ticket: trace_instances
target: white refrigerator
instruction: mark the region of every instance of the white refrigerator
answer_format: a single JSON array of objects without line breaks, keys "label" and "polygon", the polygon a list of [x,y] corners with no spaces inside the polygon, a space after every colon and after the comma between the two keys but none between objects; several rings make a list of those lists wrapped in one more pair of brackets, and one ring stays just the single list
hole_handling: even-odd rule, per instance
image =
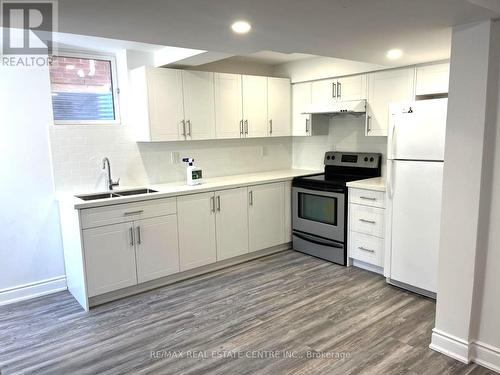
[{"label": "white refrigerator", "polygon": [[389,283],[432,297],[436,297],[437,287],[438,257],[439,246],[444,149],[447,108],[447,99],[433,99],[401,104],[392,104],[390,110],[391,117],[388,141],[387,192],[387,242],[384,273]]}]

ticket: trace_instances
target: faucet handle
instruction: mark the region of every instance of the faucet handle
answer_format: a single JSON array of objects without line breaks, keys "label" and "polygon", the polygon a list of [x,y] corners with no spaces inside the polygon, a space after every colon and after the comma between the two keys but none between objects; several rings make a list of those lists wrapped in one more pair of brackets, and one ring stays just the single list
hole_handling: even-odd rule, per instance
[{"label": "faucet handle", "polygon": [[120,179],[119,177],[117,181],[111,181],[111,186],[119,186],[120,180]]}]

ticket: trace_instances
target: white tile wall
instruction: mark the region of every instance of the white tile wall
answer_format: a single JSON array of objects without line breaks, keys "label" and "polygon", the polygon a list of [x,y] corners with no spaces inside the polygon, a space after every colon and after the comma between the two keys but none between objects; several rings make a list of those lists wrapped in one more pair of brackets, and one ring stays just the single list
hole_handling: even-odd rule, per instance
[{"label": "white tile wall", "polygon": [[292,163],[292,142],[290,137],[265,139],[223,140],[157,143],[136,143],[129,128],[125,125],[102,126],[61,126],[53,125],[50,130],[51,145],[56,191],[92,191],[105,189],[105,173],[101,168],[104,155],[110,158],[113,178],[121,178],[121,186],[128,186],[185,180],[185,164],[181,162],[175,164],[171,164],[171,151],[177,151],[181,156],[190,156],[195,158],[195,164],[203,169],[205,177],[236,174],[290,168]]},{"label": "white tile wall", "polygon": [[385,175],[385,163],[387,151],[387,137],[367,137],[364,135],[365,123],[364,117],[357,118],[348,115],[340,117],[332,117],[330,121],[329,134],[324,136],[298,137],[293,138],[293,168],[316,169],[322,169],[324,154],[327,151],[346,151],[369,152],[377,152],[383,154],[382,169],[382,174]]}]

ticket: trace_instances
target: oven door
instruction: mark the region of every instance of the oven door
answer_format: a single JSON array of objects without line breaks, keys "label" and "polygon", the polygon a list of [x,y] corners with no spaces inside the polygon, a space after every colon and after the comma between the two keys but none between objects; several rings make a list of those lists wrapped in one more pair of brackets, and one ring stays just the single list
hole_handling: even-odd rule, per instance
[{"label": "oven door", "polygon": [[309,189],[298,187],[293,187],[292,192],[293,230],[302,232],[344,243],[345,195],[343,192],[333,192]]}]

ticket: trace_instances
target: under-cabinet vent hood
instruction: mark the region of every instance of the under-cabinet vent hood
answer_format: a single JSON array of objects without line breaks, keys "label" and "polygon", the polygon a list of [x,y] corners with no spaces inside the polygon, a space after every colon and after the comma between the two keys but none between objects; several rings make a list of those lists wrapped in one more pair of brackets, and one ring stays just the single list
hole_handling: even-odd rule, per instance
[{"label": "under-cabinet vent hood", "polygon": [[322,104],[312,104],[307,107],[303,113],[304,114],[323,114],[327,115],[348,114],[366,114],[366,107],[367,103],[365,98],[364,100],[360,100],[342,101],[337,102]]}]

